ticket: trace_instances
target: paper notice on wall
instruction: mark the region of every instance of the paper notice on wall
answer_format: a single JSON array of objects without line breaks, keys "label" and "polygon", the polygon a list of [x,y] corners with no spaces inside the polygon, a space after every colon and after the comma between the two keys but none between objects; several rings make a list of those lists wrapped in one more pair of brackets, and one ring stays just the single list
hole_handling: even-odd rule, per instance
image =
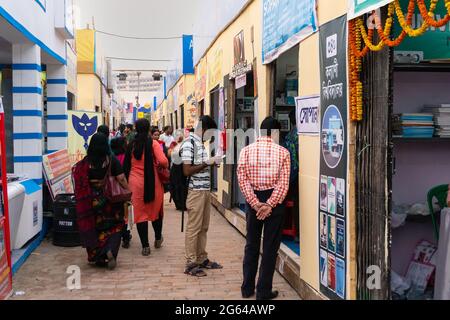
[{"label": "paper notice on wall", "polygon": [[298,97],[295,99],[296,105],[296,119],[298,134],[307,135],[319,135],[320,128],[319,117],[320,95],[315,95],[313,96]]}]

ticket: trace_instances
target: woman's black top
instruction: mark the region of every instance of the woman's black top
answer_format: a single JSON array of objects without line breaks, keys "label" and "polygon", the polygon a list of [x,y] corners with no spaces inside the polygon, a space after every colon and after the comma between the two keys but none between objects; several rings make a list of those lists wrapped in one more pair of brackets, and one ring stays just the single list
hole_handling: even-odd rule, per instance
[{"label": "woman's black top", "polygon": [[[108,167],[106,164],[105,167],[101,168],[90,168],[89,171],[89,179],[92,180],[103,180],[107,172]],[[123,169],[118,159],[114,156],[112,156],[111,161],[112,161],[111,166],[111,175],[114,176],[118,176],[124,173]]]}]

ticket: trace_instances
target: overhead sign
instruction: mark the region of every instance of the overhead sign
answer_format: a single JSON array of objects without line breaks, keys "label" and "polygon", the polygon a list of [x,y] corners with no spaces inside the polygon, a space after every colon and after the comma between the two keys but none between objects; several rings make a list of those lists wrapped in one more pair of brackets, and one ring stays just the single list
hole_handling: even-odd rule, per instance
[{"label": "overhead sign", "polygon": [[235,88],[238,89],[243,87],[246,86],[247,82],[247,76],[245,73],[241,75],[237,77],[236,76],[235,84]]},{"label": "overhead sign", "polygon": [[316,11],[316,0],[263,0],[263,64],[270,63],[276,59],[284,52],[288,50],[313,33],[317,31],[318,25]]},{"label": "overhead sign", "polygon": [[320,95],[310,96],[300,97],[296,98],[296,117],[297,129],[299,134],[318,135],[320,131],[320,117],[319,113],[320,99]]},{"label": "overhead sign", "polygon": [[[417,63],[422,61],[445,60],[450,60],[450,23],[448,23],[440,28],[429,28],[421,37],[406,37],[398,47],[395,47],[395,62],[402,63]],[[436,19],[442,19],[447,13],[444,1],[438,1],[437,6],[435,11]],[[420,13],[417,10],[413,16],[412,25],[416,27],[422,25],[423,19]],[[405,12],[408,6],[409,0],[401,0],[400,3]],[[394,26],[394,34],[400,34],[402,30],[400,26],[396,23]]]},{"label": "overhead sign", "polygon": [[209,83],[209,90],[213,89],[216,85],[220,83],[222,76],[223,51],[220,47],[212,54],[212,59],[210,59],[208,63],[209,69],[208,75]]},{"label": "overhead sign", "polygon": [[347,17],[344,15],[320,27],[320,68],[321,90],[320,103],[321,107],[320,148],[320,168],[319,207],[317,211],[319,224],[318,237],[319,246],[318,253],[319,265],[320,291],[330,299],[346,299],[348,293],[347,286],[348,254],[346,248],[347,202],[347,155],[348,151],[347,132],[347,110],[348,106],[347,91]]},{"label": "overhead sign", "polygon": [[244,41],[244,34],[243,29],[239,34],[234,37],[233,45],[234,49],[234,65],[231,72],[229,76],[230,79],[233,79],[243,75],[251,71],[252,71],[252,64],[247,62],[245,58]]},{"label": "overhead sign", "polygon": [[394,1],[395,0],[348,0],[349,2],[349,6],[348,19],[350,20],[362,15],[370,12],[386,5]]}]

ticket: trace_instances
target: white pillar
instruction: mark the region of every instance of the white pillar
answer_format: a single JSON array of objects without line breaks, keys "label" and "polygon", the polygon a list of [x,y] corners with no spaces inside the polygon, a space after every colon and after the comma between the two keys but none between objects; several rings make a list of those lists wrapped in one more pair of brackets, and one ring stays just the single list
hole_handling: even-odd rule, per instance
[{"label": "white pillar", "polygon": [[14,170],[16,174],[23,174],[42,185],[42,108],[41,63],[40,49],[37,45],[31,44],[15,44],[12,46],[13,58],[13,62],[12,66],[13,72],[13,128],[14,150]]},{"label": "white pillar", "polygon": [[68,142],[68,127],[67,123],[68,119],[67,106],[67,73],[65,65],[47,65],[47,152],[49,153],[67,148]]}]

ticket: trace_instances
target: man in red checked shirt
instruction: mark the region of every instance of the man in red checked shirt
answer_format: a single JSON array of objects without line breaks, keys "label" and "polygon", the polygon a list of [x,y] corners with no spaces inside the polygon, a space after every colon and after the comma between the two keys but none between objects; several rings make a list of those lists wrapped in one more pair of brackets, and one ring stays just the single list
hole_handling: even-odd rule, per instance
[{"label": "man in red checked shirt", "polygon": [[272,291],[272,285],[277,255],[280,245],[284,220],[285,207],[283,203],[289,189],[290,167],[290,155],[288,150],[276,143],[279,139],[280,123],[272,117],[268,117],[261,124],[261,137],[254,143],[244,148],[241,153],[237,170],[239,185],[247,203],[246,215],[247,229],[245,253],[243,265],[244,280],[241,289],[242,296],[249,299],[255,292],[255,280],[257,272],[262,231],[264,226],[263,251],[258,282],[256,289],[256,299],[261,300],[269,300],[278,297],[278,291]]}]

